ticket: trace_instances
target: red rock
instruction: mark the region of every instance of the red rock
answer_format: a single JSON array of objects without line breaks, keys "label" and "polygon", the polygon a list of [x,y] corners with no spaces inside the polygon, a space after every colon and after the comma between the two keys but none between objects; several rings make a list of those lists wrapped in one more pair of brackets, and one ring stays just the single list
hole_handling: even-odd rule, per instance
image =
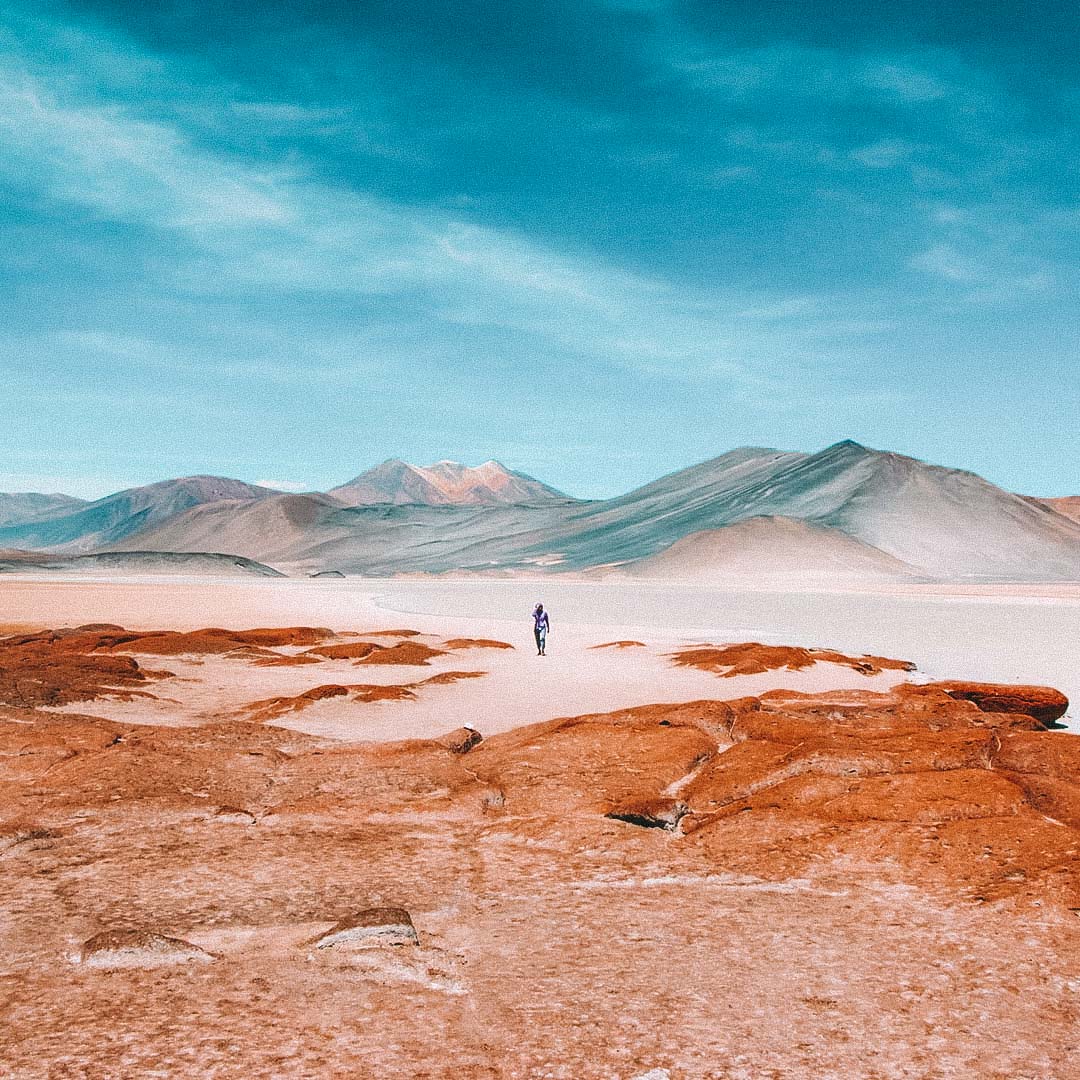
[{"label": "red rock", "polygon": [[212,956],[196,946],[182,939],[142,930],[113,930],[96,934],[84,943],[81,950],[81,963],[96,967],[142,967],[173,963],[206,962],[213,960]]},{"label": "red rock", "polygon": [[452,684],[461,681],[485,677],[487,673],[482,671],[445,671],[429,677],[414,685],[418,686],[433,685],[443,685]]},{"label": "red rock", "polygon": [[314,664],[321,662],[319,657],[305,654],[279,655],[272,657],[261,658],[253,660],[253,666],[260,667],[279,667],[302,666]]},{"label": "red rock", "polygon": [[115,643],[102,642],[98,647],[118,651],[160,655],[201,655],[226,653],[243,646],[266,647],[291,645],[295,646],[312,645],[334,636],[332,631],[322,628],[300,627],[268,628],[235,631],[218,628],[209,628],[183,633],[171,631],[157,631],[134,634],[125,631]]},{"label": "red rock", "polygon": [[419,942],[411,916],[406,909],[399,907],[378,907],[364,910],[340,920],[330,930],[310,941],[316,948],[361,947],[372,945],[414,945]]},{"label": "red rock", "polygon": [[360,659],[368,656],[378,650],[382,650],[386,648],[375,643],[362,641],[357,641],[338,645],[322,646],[310,649],[301,655],[317,657],[328,659]]},{"label": "red rock", "polygon": [[317,647],[309,650],[303,655],[312,655],[328,659],[353,659],[364,663],[426,666],[431,658],[445,654],[445,650],[436,649],[415,641],[406,641],[390,646],[382,646],[372,642],[358,641],[343,644]]},{"label": "red rock", "polygon": [[720,647],[706,646],[680,650],[670,655],[677,666],[687,666],[717,673],[725,677],[740,675],[758,674],[777,669],[801,670],[821,661],[843,665],[867,675],[873,675],[885,670],[914,671],[916,666],[910,662],[873,656],[851,657],[832,650],[763,645],[759,643],[746,643]]},{"label": "red rock", "polygon": [[105,697],[128,699],[138,696],[153,697],[144,687],[151,680],[168,677],[171,673],[144,670],[132,657],[89,655],[73,646],[73,642],[90,640],[87,645],[98,639],[94,634],[66,638],[47,633],[0,639],[0,703],[19,707],[58,706]]},{"label": "red rock", "polygon": [[452,638],[443,643],[444,647],[452,651],[474,649],[487,649],[510,650],[514,649],[513,645],[499,640],[476,638]]},{"label": "red rock", "polygon": [[438,738],[438,742],[455,754],[465,754],[481,743],[482,737],[480,733],[471,727],[462,727]]},{"label": "red rock", "polygon": [[362,658],[358,663],[365,664],[415,666],[428,666],[430,659],[446,654],[444,650],[435,649],[418,642],[408,641],[387,648],[381,649]]},{"label": "red rock", "polygon": [[[337,744],[232,718],[193,727],[126,726],[97,718],[0,706],[0,838],[40,836],[5,849],[0,883],[6,959],[4,1067],[15,1076],[38,1076],[45,1061],[85,1076],[147,1075],[165,1068],[227,1075],[530,1077],[555,1068],[570,1076],[630,1076],[662,1063],[675,1075],[854,1075],[931,1075],[944,1069],[966,1076],[1071,1076],[1077,1018],[1062,988],[1073,976],[1080,874],[1080,741],[1067,733],[1023,729],[1031,715],[986,712],[935,687],[902,685],[887,693],[845,691],[655,705],[551,721],[490,736],[461,757],[434,739],[374,745]],[[94,926],[134,923],[214,941],[227,960],[151,974],[71,965],[70,951]],[[340,920],[325,951],[297,947],[347,909],[343,895],[374,907],[401,896],[425,916],[423,948],[372,948],[384,927],[413,942],[401,913]],[[605,815],[615,810],[659,815],[680,801],[689,809],[675,830],[632,828]],[[114,654],[66,655],[96,641],[92,632],[34,641],[57,665]],[[161,959],[146,938],[130,943],[138,969]],[[331,697],[348,709],[361,687]],[[948,1036],[927,1048],[927,1029]],[[733,977],[717,979],[717,956]]]},{"label": "red rock", "polygon": [[930,684],[956,699],[972,702],[980,711],[992,713],[1012,713],[1030,716],[1047,726],[1065,715],[1069,705],[1068,698],[1058,690],[1043,686],[996,684],[956,681],[945,681]]},{"label": "red rock", "polygon": [[383,701],[416,700],[416,695],[412,685],[357,685],[350,688],[354,693],[354,701],[368,703]]}]

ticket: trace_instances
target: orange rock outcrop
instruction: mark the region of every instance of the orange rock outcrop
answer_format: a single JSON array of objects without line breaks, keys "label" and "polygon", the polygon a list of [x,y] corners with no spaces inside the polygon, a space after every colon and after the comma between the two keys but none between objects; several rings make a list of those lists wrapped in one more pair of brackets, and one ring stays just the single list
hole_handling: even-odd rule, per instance
[{"label": "orange rock outcrop", "polygon": [[[810,695],[779,691],[741,699],[656,705],[550,721],[479,740],[465,727],[442,738],[348,746],[237,718],[175,729],[0,706],[0,955],[4,956],[3,1065],[13,1076],[410,1076],[440,1078],[635,1077],[663,1068],[676,1080],[715,1076],[1070,1076],[1074,1070],[1080,975],[1080,739],[1046,728],[1059,704],[1048,689],[942,684]],[[0,669],[25,646],[47,654],[83,695],[97,693],[99,674],[66,661],[131,659],[69,650],[65,636],[0,646]],[[363,689],[333,685],[315,689],[332,700]]]},{"label": "orange rock outcrop", "polygon": [[686,666],[714,672],[725,677],[758,674],[780,669],[803,670],[817,663],[827,662],[845,666],[867,675],[875,675],[884,670],[914,671],[916,666],[912,662],[873,656],[852,657],[833,650],[764,645],[759,643],[741,643],[722,647],[706,646],[684,649],[671,654],[672,661],[679,666]]}]

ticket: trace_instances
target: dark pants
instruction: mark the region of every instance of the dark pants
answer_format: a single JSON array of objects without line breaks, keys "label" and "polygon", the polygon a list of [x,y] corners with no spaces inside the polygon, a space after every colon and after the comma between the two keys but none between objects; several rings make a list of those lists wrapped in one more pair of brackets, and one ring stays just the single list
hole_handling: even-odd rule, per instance
[{"label": "dark pants", "polygon": [[539,627],[534,628],[534,636],[539,653],[545,651],[546,641],[546,628],[542,629]]}]

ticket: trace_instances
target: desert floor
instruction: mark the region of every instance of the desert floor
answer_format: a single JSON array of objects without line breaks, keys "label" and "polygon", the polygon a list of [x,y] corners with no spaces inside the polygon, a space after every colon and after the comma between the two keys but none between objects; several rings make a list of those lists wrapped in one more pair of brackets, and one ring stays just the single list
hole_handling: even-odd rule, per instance
[{"label": "desert floor", "polygon": [[[1080,739],[1044,726],[1065,704],[1046,690],[960,686],[942,679],[1053,686],[1079,697],[1080,590],[989,587],[813,594],[580,581],[92,580],[0,578],[0,634],[0,660],[0,1078],[381,1077],[663,1080],[790,1078],[1069,1080],[1080,1050]],[[535,656],[528,612],[538,598],[552,611],[549,656]],[[743,642],[837,649],[838,654],[706,648]],[[32,632],[110,623],[71,635]],[[188,634],[210,626],[258,634]]]},{"label": "desert floor", "polygon": [[[0,577],[0,625],[19,629],[106,621],[133,629],[310,625],[358,631],[400,624],[430,633],[494,638],[515,644],[522,655],[489,659],[495,678],[456,688],[455,700],[472,715],[446,717],[437,699],[410,710],[394,709],[362,730],[318,732],[342,737],[391,738],[440,733],[465,718],[488,732],[539,720],[646,703],[716,696],[716,682],[691,671],[672,671],[669,665],[589,651],[591,645],[623,639],[640,640],[660,651],[693,642],[758,642],[828,648],[911,659],[925,677],[1042,684],[1057,687],[1074,703],[1063,723],[1080,731],[1080,585],[887,586],[879,590],[777,591],[609,581],[452,579],[429,580],[341,579],[59,579]],[[729,698],[778,686],[809,690],[866,683],[831,673],[826,687],[818,672],[772,674],[768,680],[728,682],[722,691]],[[553,627],[546,664],[523,664],[532,650],[530,610],[538,598],[550,609]]]}]

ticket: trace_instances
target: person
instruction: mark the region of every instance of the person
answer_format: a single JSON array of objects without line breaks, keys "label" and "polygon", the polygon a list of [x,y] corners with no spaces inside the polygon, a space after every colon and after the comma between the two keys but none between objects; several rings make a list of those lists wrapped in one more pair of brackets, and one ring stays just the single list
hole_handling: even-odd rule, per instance
[{"label": "person", "polygon": [[534,635],[537,647],[537,655],[546,655],[546,639],[550,626],[549,615],[539,601],[535,606],[532,615],[534,622]]}]

